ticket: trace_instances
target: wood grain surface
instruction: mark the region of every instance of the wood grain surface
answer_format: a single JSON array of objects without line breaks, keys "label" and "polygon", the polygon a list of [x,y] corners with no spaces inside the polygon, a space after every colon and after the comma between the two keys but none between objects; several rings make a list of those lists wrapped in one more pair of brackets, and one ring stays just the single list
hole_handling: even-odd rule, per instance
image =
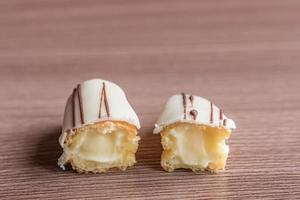
[{"label": "wood grain surface", "polygon": [[[0,193],[0,199],[271,199],[300,199],[300,26],[300,0],[253,0],[228,1],[207,0],[175,1],[157,0],[150,1],[92,0],[83,1],[57,0],[10,0],[0,2]],[[95,77],[106,79],[116,82],[126,90],[129,99],[139,116],[142,123],[140,148],[137,153],[137,164],[125,172],[111,172],[104,174],[77,174],[70,170],[61,172],[55,165],[61,151],[57,140],[60,134],[63,110],[67,97],[78,82]],[[236,121],[237,127],[229,141],[231,150],[226,170],[218,174],[202,173],[197,174],[184,170],[169,173],[162,171],[159,163],[161,150],[159,135],[152,135],[153,126],[167,98],[171,95],[182,91],[206,97],[222,108],[227,115]]]}]

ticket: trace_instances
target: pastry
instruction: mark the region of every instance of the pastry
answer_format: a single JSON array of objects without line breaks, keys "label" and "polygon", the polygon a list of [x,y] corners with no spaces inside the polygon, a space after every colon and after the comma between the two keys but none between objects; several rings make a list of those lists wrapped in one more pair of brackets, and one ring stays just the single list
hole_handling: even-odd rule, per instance
[{"label": "pastry", "polygon": [[205,170],[216,172],[219,170],[224,169],[229,151],[229,148],[225,141],[230,137],[231,130],[235,128],[235,124],[233,120],[226,117],[221,109],[220,109],[210,101],[200,97],[182,93],[171,97],[167,102],[165,107],[155,125],[154,134],[160,133],[163,150],[161,157],[161,165],[163,169],[170,172],[178,168],[190,169],[194,171]]},{"label": "pastry", "polygon": [[64,152],[58,160],[58,165],[64,170],[67,163],[71,164],[72,168],[78,172],[95,172],[93,173],[103,172],[114,168],[124,170],[128,167],[133,165],[136,161],[135,156],[138,146],[138,142],[140,138],[137,134],[140,124],[138,117],[128,101],[123,90],[117,85],[109,81],[98,79],[91,79],[77,85],[68,99],[66,105],[64,115],[62,131],[59,142]]}]

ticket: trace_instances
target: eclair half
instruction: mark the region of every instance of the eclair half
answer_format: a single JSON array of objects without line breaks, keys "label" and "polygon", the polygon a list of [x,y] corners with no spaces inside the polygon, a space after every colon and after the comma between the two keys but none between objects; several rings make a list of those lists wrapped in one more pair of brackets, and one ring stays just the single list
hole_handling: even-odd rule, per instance
[{"label": "eclair half", "polygon": [[63,149],[63,153],[57,163],[64,170],[66,164],[70,163],[73,169],[79,172],[91,172],[95,173],[104,172],[111,169],[117,169],[124,170],[128,167],[133,165],[136,161],[135,154],[138,148],[138,142],[140,138],[137,131],[140,127],[139,119],[134,111],[128,102],[124,92],[120,87],[113,83],[102,79],[92,79],[77,85],[67,102],[64,114],[63,127],[62,133],[59,139],[59,142]]},{"label": "eclair half", "polygon": [[154,132],[155,134],[160,133],[163,150],[161,157],[161,165],[164,170],[171,172],[178,168],[190,169],[194,171],[199,171],[207,170],[213,172],[226,168],[225,167],[229,151],[229,147],[226,143],[226,140],[231,136],[231,129],[235,128],[235,124],[234,121],[228,118],[223,114],[222,110],[215,106],[212,102],[200,97],[182,93],[171,97],[167,102],[164,109],[155,126]]}]

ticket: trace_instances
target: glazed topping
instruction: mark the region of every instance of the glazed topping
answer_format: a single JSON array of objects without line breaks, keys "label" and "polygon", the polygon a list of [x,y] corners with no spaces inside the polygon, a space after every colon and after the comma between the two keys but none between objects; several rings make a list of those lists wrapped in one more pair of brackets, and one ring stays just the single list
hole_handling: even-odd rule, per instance
[{"label": "glazed topping", "polygon": [[210,101],[198,96],[190,95],[183,93],[176,95],[172,96],[167,102],[163,111],[160,116],[155,125],[154,133],[158,133],[165,127],[173,123],[178,122],[188,122],[197,124],[201,124],[211,126],[221,126],[227,129],[235,128],[235,124],[233,120],[227,118],[223,113],[221,109],[220,109]]},{"label": "glazed topping", "polygon": [[62,133],[60,140],[60,142],[62,145],[66,135],[66,131],[99,121],[108,120],[112,120],[123,121],[133,125],[138,129],[140,128],[140,123],[138,118],[135,112],[129,103],[123,90],[117,85],[109,81],[104,80],[100,79],[93,79],[85,81],[77,86],[73,91],[67,102],[64,114]]}]

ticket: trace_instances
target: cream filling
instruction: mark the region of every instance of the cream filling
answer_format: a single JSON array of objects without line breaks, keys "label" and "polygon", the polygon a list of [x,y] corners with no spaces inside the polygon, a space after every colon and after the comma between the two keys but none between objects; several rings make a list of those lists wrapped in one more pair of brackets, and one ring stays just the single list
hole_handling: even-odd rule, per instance
[{"label": "cream filling", "polygon": [[112,162],[120,159],[121,154],[120,153],[121,143],[122,145],[123,134],[122,134],[114,132],[107,135],[105,135],[97,133],[92,133],[86,136],[84,141],[83,142],[80,147],[80,150],[78,154],[79,157],[86,160],[90,160],[100,162]]},{"label": "cream filling", "polygon": [[208,147],[209,149],[214,148],[216,148],[214,153],[213,154],[209,152],[208,151],[206,147],[207,145],[203,138],[203,133],[186,133],[190,135],[187,136],[184,132],[180,131],[172,131],[171,135],[175,138],[177,149],[176,151],[177,157],[183,164],[188,165],[194,166],[199,165],[206,167],[210,162],[214,162],[217,158],[218,156],[216,155],[227,155],[229,151],[229,147],[225,144],[225,140],[222,140],[215,144],[214,143],[214,147]]},{"label": "cream filling", "polygon": [[[163,134],[163,141],[164,149],[167,149],[167,155],[165,159],[172,159],[173,165],[177,166],[187,167],[200,166],[205,168],[212,164],[216,166],[216,168],[223,168],[225,164],[229,152],[229,148],[226,144],[225,141],[228,137],[224,129],[212,128],[207,128],[204,126],[198,126],[191,124],[180,124],[171,128]],[[171,158],[169,156],[172,154]]]},{"label": "cream filling", "polygon": [[89,161],[94,161],[102,163],[113,162],[119,161],[122,157],[122,145],[124,142],[124,135],[120,132],[115,131],[105,134],[97,132],[95,128],[95,130],[87,132],[83,132],[75,136],[73,140],[72,139],[72,144],[68,147],[68,151],[72,154],[77,156],[78,158]]}]

